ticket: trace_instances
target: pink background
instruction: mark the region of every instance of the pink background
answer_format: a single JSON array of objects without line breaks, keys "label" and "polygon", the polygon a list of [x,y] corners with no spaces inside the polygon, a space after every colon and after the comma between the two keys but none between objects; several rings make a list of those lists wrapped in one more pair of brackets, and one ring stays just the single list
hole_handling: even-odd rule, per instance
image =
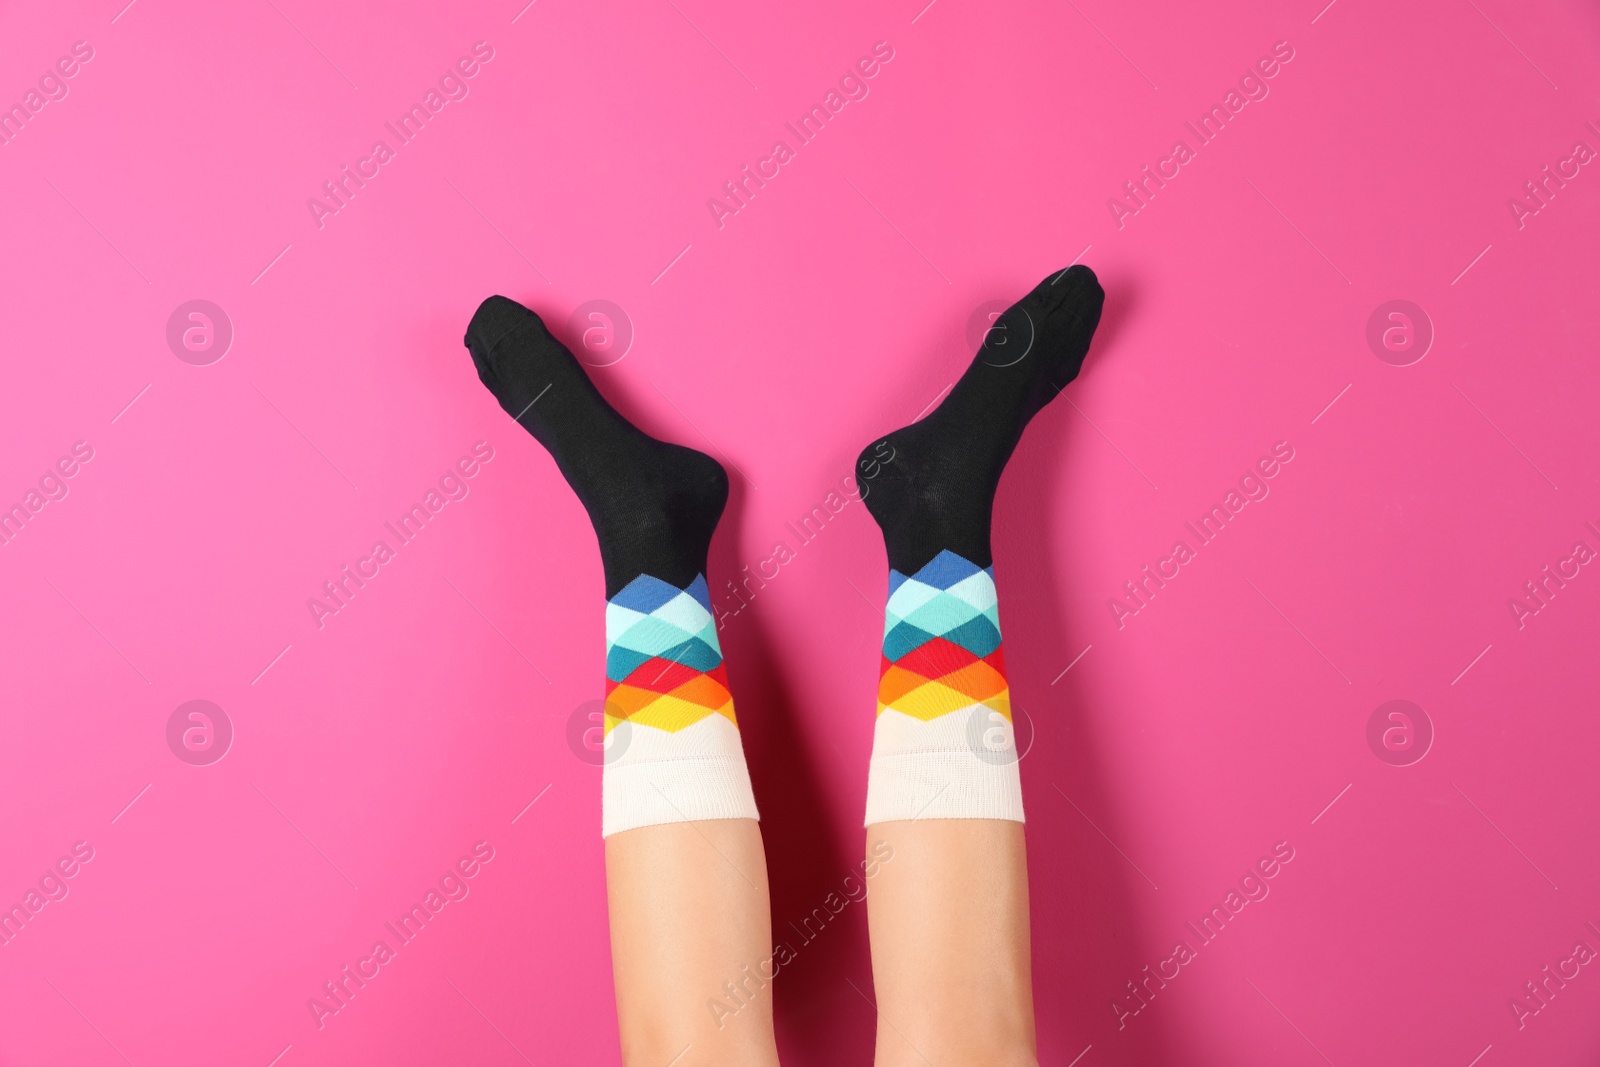
[{"label": "pink background", "polygon": [[[1594,659],[1600,576],[1587,566],[1521,628],[1507,602],[1600,525],[1595,293],[1600,177],[1589,164],[1520,228],[1506,201],[1600,126],[1595,13],[1576,0],[1190,4],[829,3],[771,8],[698,0],[378,5],[93,0],[0,12],[0,102],[17,100],[80,39],[95,55],[0,153],[4,365],[0,372],[0,506],[18,502],[77,440],[95,455],[0,553],[4,734],[0,773],[0,904],[19,900],[79,840],[95,855],[0,953],[0,1064],[616,1063],[596,771],[568,749],[568,718],[602,690],[602,577],[588,521],[549,460],[479,386],[459,339],[477,301],[495,291],[529,303],[558,327],[590,298],[624,307],[636,335],[627,357],[594,376],[649,431],[724,456],[735,488],[713,550],[712,590],[760,559],[846,474],[861,444],[924,410],[967,362],[969,316],[1080,257],[1105,283],[1107,314],[1083,378],[1029,430],[999,492],[995,551],[1013,695],[1037,733],[1025,762],[1041,1064],[1581,1064],[1600,1054],[1600,968],[1586,967],[1519,1030],[1509,999],[1600,927]],[[851,504],[726,626],[722,636],[766,834],[777,936],[836,889],[858,856],[886,571],[877,528]],[[780,975],[776,1015],[786,1063],[868,1064],[874,1025],[864,909],[853,904]],[[479,840],[495,850],[470,889],[320,1030],[306,1003]],[[469,489],[320,630],[305,604],[480,439],[495,450]],[[1120,629],[1108,602],[1280,440],[1296,453],[1257,502]],[[705,203],[881,39],[895,58],[721,230]],[[469,86],[320,230],[306,205],[479,40],[495,50]],[[1120,229],[1106,203],[1281,40],[1295,55],[1225,130]],[[1296,858],[1121,1030],[1113,1002],[1279,841]],[[1425,359],[1401,368],[1378,360],[1364,338],[1372,310],[1396,297],[1422,306],[1436,334]],[[1400,697],[1424,708],[1437,737],[1421,763],[1388,766],[1366,742],[1373,709]],[[237,734],[220,763],[182,763],[165,740],[173,709],[199,698],[223,707]],[[220,362],[190,366],[167,347],[168,316],[196,297],[222,306],[236,335]]]}]

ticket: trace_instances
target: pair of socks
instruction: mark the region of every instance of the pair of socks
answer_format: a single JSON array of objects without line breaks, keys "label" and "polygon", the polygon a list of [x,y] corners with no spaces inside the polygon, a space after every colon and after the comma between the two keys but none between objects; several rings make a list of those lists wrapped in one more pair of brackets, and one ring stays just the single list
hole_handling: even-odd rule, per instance
[{"label": "pair of socks", "polygon": [[[866,824],[922,818],[1024,819],[989,542],[992,507],[1000,476],[1028,421],[1077,376],[1099,320],[1104,294],[1088,267],[1074,266],[1050,276],[996,320],[967,371],[929,415],[867,445],[855,472],[863,501],[882,531],[890,570],[873,751],[868,776]],[[478,307],[464,338],[481,380],[507,412],[546,448],[589,514],[599,542],[606,583],[606,759],[602,774],[602,835],[671,822],[758,817],[727,682],[705,575],[709,545],[727,499],[728,479],[720,464],[699,451],[654,439],[625,420],[597,391],[577,360],[532,311],[496,295]]]}]

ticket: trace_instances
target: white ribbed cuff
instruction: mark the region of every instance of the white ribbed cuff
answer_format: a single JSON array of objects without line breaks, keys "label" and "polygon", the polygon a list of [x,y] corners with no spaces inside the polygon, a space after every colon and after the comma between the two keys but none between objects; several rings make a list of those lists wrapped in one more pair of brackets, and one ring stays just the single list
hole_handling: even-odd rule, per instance
[{"label": "white ribbed cuff", "polygon": [[922,819],[980,818],[1024,822],[1017,751],[1010,723],[980,704],[925,721],[888,708],[879,713],[875,726],[873,753],[869,767],[865,824]]},{"label": "white ribbed cuff", "polygon": [[675,733],[623,722],[612,730],[607,746],[618,754],[608,757],[602,772],[602,837],[649,825],[718,819],[759,818],[737,727],[722,714],[713,714]]}]

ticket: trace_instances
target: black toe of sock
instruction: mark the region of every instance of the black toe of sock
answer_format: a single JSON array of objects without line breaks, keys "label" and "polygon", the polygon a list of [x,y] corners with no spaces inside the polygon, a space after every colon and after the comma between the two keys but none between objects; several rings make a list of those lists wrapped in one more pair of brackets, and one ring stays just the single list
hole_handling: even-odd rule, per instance
[{"label": "black toe of sock", "polygon": [[990,533],[992,505],[1000,476],[1027,422],[1078,375],[1100,318],[1104,294],[1092,270],[1076,264],[1048,276],[996,320],[971,364],[933,413],[876,441],[859,459],[857,480],[864,504],[882,529],[891,568],[911,575],[946,549],[982,567],[991,564]]},{"label": "black toe of sock", "polygon": [[1040,379],[1038,391],[1029,409],[1045,405],[1078,376],[1101,317],[1105,294],[1092,270],[1082,264],[1072,266],[1042,282],[1022,303],[1033,305],[1039,350],[1047,362]]},{"label": "black toe of sock", "polygon": [[469,323],[463,343],[476,354],[486,354],[511,332],[533,321],[540,321],[535,313],[515,301],[500,295],[493,295],[482,302]]},{"label": "black toe of sock", "polygon": [[1100,317],[1104,299],[1104,292],[1092,270],[1082,264],[1072,266],[1045,279],[1016,306],[1029,309],[1047,350],[1059,345],[1067,345],[1081,357],[1079,350],[1085,351]]}]

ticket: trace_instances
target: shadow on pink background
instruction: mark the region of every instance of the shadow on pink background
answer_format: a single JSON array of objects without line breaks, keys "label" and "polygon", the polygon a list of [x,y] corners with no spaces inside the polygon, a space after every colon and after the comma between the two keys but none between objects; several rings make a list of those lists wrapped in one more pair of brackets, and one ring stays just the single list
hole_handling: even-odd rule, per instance
[{"label": "shadow on pink background", "polygon": [[[5,359],[0,386],[0,506],[19,505],[0,548],[5,748],[0,773],[0,902],[20,905],[0,948],[0,1064],[616,1063],[595,769],[568,743],[573,714],[602,688],[602,578],[590,526],[551,461],[483,392],[459,340],[474,306],[494,291],[525,301],[580,345],[568,316],[591,299],[623,308],[632,346],[614,363],[624,319],[590,320],[599,387],[649,431],[722,456],[735,485],[710,576],[767,840],[776,933],[799,951],[776,992],[786,1063],[868,1064],[874,1024],[863,908],[853,905],[806,944],[788,926],[819,906],[857,861],[886,575],[877,528],[853,503],[803,541],[790,526],[823,502],[869,437],[916,418],[965,366],[972,315],[1077,258],[1095,267],[1110,297],[1084,377],[1030,428],[999,492],[995,556],[1014,697],[1035,737],[1025,763],[1041,1064],[1058,1065],[1575,1064],[1600,1050],[1600,947],[1594,652],[1600,603],[1595,341],[1600,128],[1595,14],[1579,2],[1247,5],[829,4],[757,11],[702,1],[379,6],[100,0],[0,12],[0,101],[19,104],[0,149]],[[892,55],[809,144],[787,129],[881,41]],[[473,470],[407,544],[387,529],[478,448]],[[722,189],[782,140],[794,154],[741,206]],[[332,615],[308,607],[349,565],[372,575]],[[1226,496],[1274,448],[1290,452],[1257,500]],[[433,888],[441,907],[409,943],[388,929]],[[1281,859],[1260,900],[1226,896],[1275,848]],[[782,542],[795,557],[741,599],[726,584],[760,570]],[[415,103],[429,118],[408,143],[389,129]],[[1189,529],[1216,504],[1229,521],[1208,543]],[[1208,143],[1191,130],[1215,104],[1228,121]]]}]

